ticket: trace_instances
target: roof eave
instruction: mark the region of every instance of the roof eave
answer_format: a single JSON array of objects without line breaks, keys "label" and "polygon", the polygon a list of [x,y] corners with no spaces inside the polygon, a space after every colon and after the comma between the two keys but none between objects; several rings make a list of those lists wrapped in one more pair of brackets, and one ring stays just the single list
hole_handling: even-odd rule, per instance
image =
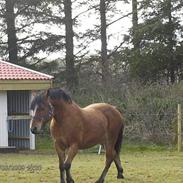
[{"label": "roof eave", "polygon": [[52,87],[52,81],[51,79],[49,80],[0,80],[0,88],[1,92],[3,89],[3,91],[8,90],[41,90],[46,89]]}]

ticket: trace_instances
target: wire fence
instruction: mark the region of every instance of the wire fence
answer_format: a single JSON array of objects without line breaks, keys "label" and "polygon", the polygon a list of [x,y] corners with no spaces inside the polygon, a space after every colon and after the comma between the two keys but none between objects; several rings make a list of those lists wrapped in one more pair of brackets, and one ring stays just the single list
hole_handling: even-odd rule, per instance
[{"label": "wire fence", "polygon": [[176,108],[173,112],[173,110],[167,111],[162,111],[155,113],[146,112],[126,111],[124,112],[125,120],[125,136],[129,139],[131,140],[146,141],[154,143],[173,144],[177,144],[177,140],[182,135],[182,131],[183,130],[179,129],[179,137],[178,136],[178,118],[181,119],[181,117],[178,117],[178,114]]}]

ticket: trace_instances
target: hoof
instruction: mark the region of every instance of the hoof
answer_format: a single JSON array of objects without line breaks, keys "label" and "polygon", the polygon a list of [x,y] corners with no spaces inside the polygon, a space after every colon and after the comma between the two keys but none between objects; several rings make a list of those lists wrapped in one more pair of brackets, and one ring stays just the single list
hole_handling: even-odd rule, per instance
[{"label": "hoof", "polygon": [[117,177],[117,179],[124,179],[124,178],[123,174],[118,174]]},{"label": "hoof", "polygon": [[104,183],[104,180],[99,180],[94,183]]},{"label": "hoof", "polygon": [[61,178],[60,183],[66,183],[64,179],[62,179]]},{"label": "hoof", "polygon": [[67,178],[67,183],[74,183],[74,180],[73,179],[69,179],[69,181]]}]

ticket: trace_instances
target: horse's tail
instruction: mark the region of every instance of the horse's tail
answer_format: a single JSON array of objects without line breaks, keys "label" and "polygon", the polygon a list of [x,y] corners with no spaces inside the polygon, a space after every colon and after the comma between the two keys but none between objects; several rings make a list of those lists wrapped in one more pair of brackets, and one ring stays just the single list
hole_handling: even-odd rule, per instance
[{"label": "horse's tail", "polygon": [[124,126],[122,123],[122,126],[119,132],[117,140],[115,146],[116,153],[119,155],[120,152],[123,139],[123,136]]}]

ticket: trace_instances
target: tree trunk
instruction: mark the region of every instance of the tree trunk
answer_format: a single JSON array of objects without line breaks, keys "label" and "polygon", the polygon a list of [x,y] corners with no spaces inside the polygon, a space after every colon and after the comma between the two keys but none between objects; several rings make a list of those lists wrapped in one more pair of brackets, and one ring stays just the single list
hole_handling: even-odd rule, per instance
[{"label": "tree trunk", "polygon": [[138,36],[138,15],[137,4],[137,0],[132,0],[132,40],[134,48],[134,50],[139,50],[140,46],[140,40]]},{"label": "tree trunk", "polygon": [[66,46],[65,44],[66,50],[66,58],[65,56],[66,62],[66,77],[67,87],[70,89],[74,89],[78,84],[78,79],[76,71],[74,67],[74,46],[73,39],[74,35],[73,28],[72,11],[72,4],[71,0],[64,0],[64,4],[65,22],[65,33],[66,39],[65,37],[66,42]]},{"label": "tree trunk", "polygon": [[106,22],[106,1],[104,0],[100,0],[100,12],[101,28],[101,57],[102,73],[102,81],[104,86],[106,87],[108,84],[110,76],[109,75],[109,67],[107,55],[107,35],[106,31],[107,27]]},{"label": "tree trunk", "polygon": [[174,83],[176,78],[175,77],[175,69],[176,71],[174,60],[173,53],[174,39],[173,41],[174,33],[174,29],[172,19],[172,4],[171,0],[168,0],[167,3],[167,8],[168,24],[168,42],[169,58],[168,56],[169,64],[169,74],[170,82],[173,84]]},{"label": "tree trunk", "polygon": [[7,28],[8,44],[9,60],[9,61],[13,63],[17,63],[18,61],[18,57],[17,42],[16,33],[15,22],[14,5],[15,4],[14,0],[6,0],[6,7],[5,5],[6,11],[6,18]]}]

